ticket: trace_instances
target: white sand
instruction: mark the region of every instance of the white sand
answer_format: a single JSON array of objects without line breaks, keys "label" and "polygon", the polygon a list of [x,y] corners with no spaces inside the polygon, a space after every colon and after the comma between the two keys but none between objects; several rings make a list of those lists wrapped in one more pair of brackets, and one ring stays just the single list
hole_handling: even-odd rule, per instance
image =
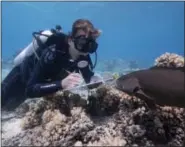
[{"label": "white sand", "polygon": [[21,119],[11,118],[13,119],[7,119],[13,117],[13,114],[9,113],[11,114],[6,114],[6,117],[5,115],[3,116],[2,114],[2,131],[0,132],[2,132],[1,136],[2,134],[2,139],[6,139],[10,137],[12,137],[16,135],[22,131],[21,128]]}]

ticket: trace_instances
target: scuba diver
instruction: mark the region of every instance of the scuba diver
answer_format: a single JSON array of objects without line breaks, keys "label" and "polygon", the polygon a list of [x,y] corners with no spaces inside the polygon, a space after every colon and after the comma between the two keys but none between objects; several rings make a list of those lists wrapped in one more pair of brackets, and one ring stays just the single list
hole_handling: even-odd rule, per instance
[{"label": "scuba diver", "polygon": [[[73,23],[72,27],[72,31],[68,35],[54,29],[37,32],[33,32],[34,39],[14,60],[14,67],[3,81],[1,85],[2,88],[1,97],[2,108],[6,110],[13,110],[19,105],[27,98],[31,98],[40,97],[52,94],[59,90],[71,88],[80,84],[83,78],[86,83],[88,83],[95,79],[97,80],[99,77],[95,76],[93,70],[96,63],[93,65],[90,54],[95,53],[98,47],[97,39],[100,35],[100,31],[94,27],[92,23],[88,20],[84,19],[78,19]],[[57,27],[55,28],[61,30],[61,27]]]}]

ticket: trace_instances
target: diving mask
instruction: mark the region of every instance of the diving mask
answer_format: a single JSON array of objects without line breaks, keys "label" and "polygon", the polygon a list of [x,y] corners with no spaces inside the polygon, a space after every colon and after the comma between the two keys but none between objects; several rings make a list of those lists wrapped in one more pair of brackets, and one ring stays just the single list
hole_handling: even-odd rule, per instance
[{"label": "diving mask", "polygon": [[76,49],[81,52],[86,53],[92,53],[96,52],[97,48],[98,48],[98,44],[96,43],[95,39],[94,39],[91,37],[86,37],[85,35],[82,35],[78,36],[73,38],[73,39],[75,46]]}]

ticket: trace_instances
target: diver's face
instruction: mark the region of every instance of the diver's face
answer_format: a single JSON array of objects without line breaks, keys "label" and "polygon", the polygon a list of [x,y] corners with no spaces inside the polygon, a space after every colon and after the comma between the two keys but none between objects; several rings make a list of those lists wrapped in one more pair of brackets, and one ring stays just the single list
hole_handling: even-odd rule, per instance
[{"label": "diver's face", "polygon": [[75,43],[76,47],[75,45],[76,49],[80,52],[80,54],[85,56],[89,54],[90,53],[86,52],[83,51],[84,47],[87,43],[88,39],[90,35],[89,36],[90,33],[83,30],[84,29],[79,29],[73,37],[74,41],[76,41],[76,45]]},{"label": "diver's face", "polygon": [[94,31],[94,32],[87,29],[79,28],[75,33],[70,39],[72,41],[69,41],[70,47],[71,48],[73,48],[73,51],[77,53],[78,51],[78,55],[83,55],[85,56],[91,53],[94,53],[96,51],[98,44],[97,45],[96,41],[99,31]]},{"label": "diver's face", "polygon": [[83,53],[82,51],[81,51],[84,45],[86,44],[88,36],[89,36],[87,32],[86,34],[86,32],[82,30],[78,30],[74,37],[75,41],[79,43],[76,43],[76,47],[79,51]]},{"label": "diver's face", "polygon": [[87,32],[82,29],[79,29],[75,35],[74,37],[77,38],[81,36],[85,36],[83,37],[87,38],[91,35],[90,34],[87,30]]},{"label": "diver's face", "polygon": [[[69,52],[73,60],[79,59],[77,58],[82,55],[83,56],[87,56],[89,53],[88,52],[86,53],[80,51],[76,49],[73,39],[70,38],[68,41],[69,47]],[[83,31],[83,33],[79,33],[79,35],[82,34],[86,35],[85,34]]]}]

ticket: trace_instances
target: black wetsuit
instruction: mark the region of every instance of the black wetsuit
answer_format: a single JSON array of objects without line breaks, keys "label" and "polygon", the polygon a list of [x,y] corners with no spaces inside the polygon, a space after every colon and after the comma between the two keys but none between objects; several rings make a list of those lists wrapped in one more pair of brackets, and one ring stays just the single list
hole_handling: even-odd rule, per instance
[{"label": "black wetsuit", "polygon": [[[34,54],[32,56],[28,57],[19,65],[13,68],[6,78],[2,81],[2,97],[1,95],[2,103],[2,108],[4,107],[7,109],[13,109],[21,103],[27,98],[31,98],[45,96],[49,94],[53,93],[61,89],[62,89],[61,84],[61,80],[69,74],[65,70],[73,72],[73,71],[80,72],[87,84],[90,80],[90,79],[94,74],[91,69],[92,62],[89,55],[87,56],[80,56],[77,61],[73,61],[70,57],[68,50],[69,47],[66,39],[66,35],[59,33],[61,34],[57,34],[50,36],[45,44],[47,48],[42,49],[38,49],[37,53],[40,57],[39,61]],[[85,68],[81,69],[77,67],[77,63],[82,60],[86,60],[90,65]]]}]

